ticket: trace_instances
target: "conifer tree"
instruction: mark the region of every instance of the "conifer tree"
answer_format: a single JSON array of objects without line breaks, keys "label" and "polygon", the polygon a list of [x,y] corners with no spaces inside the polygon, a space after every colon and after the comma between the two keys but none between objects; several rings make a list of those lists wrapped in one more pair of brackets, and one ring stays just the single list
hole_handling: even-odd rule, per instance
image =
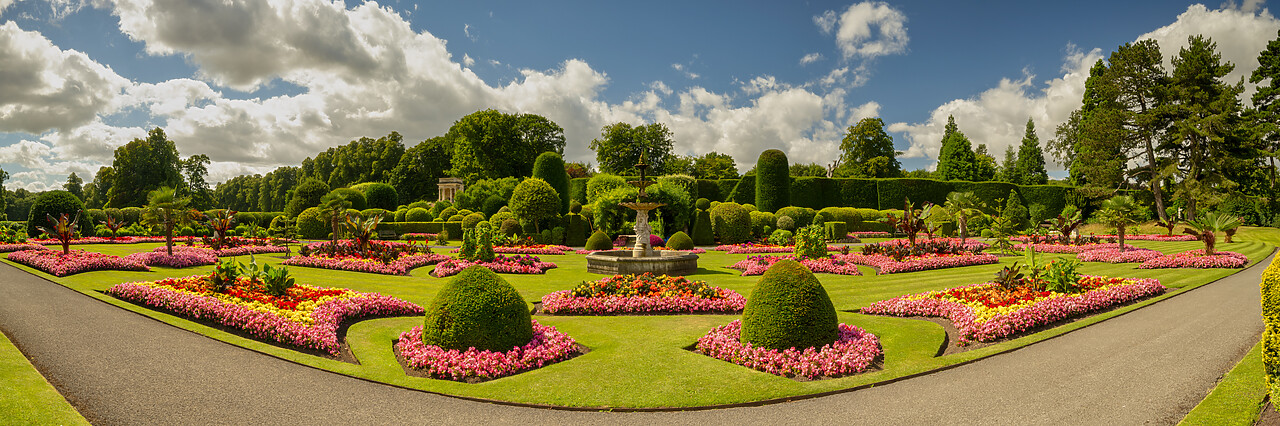
[{"label": "conifer tree", "polygon": [[944,137],[939,155],[936,176],[942,180],[975,180],[977,173],[977,160],[970,141],[963,133],[959,131],[953,116],[950,116],[945,129]]},{"label": "conifer tree", "polygon": [[1033,120],[1029,118],[1026,125],[1026,131],[1019,148],[1015,167],[1019,180],[1010,182],[1025,185],[1042,185],[1047,183],[1048,178],[1043,155],[1038,137],[1036,133]]}]

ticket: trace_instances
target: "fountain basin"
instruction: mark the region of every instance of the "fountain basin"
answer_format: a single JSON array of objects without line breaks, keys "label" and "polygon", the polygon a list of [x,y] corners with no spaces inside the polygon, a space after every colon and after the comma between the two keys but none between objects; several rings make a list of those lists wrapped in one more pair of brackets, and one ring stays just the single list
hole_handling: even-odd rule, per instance
[{"label": "fountain basin", "polygon": [[698,268],[697,263],[699,256],[695,254],[673,250],[664,250],[656,251],[654,256],[646,257],[633,257],[633,251],[629,249],[594,252],[586,256],[587,260],[588,272],[607,275],[651,273],[661,275],[681,276],[696,273]]}]

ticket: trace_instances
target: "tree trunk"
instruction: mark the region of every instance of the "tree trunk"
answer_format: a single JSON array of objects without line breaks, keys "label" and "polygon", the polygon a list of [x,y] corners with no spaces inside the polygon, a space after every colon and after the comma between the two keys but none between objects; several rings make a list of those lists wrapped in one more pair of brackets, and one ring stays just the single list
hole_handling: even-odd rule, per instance
[{"label": "tree trunk", "polygon": [[173,223],[166,218],[165,228],[166,236],[166,250],[169,257],[173,256],[172,248],[173,244]]},{"label": "tree trunk", "polygon": [[1119,224],[1117,227],[1117,232],[1119,244],[1119,249],[1122,254],[1125,250],[1125,245],[1124,241],[1125,233],[1124,224]]}]

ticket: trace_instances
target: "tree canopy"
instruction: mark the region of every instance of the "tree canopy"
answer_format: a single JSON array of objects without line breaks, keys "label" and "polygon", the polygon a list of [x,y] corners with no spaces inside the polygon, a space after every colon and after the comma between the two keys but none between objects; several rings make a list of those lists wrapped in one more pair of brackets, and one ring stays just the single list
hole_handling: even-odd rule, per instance
[{"label": "tree canopy", "polygon": [[667,163],[674,145],[672,132],[663,124],[658,123],[636,126],[621,122],[603,126],[600,137],[591,141],[589,147],[596,152],[596,158],[600,172],[622,175],[639,175],[638,171],[634,166],[641,161],[642,153],[654,174],[661,174],[667,170]]},{"label": "tree canopy", "polygon": [[901,165],[896,156],[902,154],[894,149],[892,137],[885,132],[883,119],[878,118],[864,118],[854,125],[849,127],[845,136],[840,143],[841,155],[839,160],[840,164],[835,174],[839,177],[874,178],[889,178],[901,176]]}]

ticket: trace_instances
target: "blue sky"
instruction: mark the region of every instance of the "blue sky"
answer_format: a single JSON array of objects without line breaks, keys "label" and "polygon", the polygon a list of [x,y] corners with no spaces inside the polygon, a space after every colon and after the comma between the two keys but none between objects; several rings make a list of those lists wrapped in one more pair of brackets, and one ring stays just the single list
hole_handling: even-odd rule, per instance
[{"label": "blue sky", "polygon": [[794,162],[830,162],[846,127],[864,116],[884,119],[908,169],[932,167],[947,115],[955,115],[962,131],[998,155],[1020,140],[1027,117],[1034,119],[1043,142],[1079,103],[1088,67],[1122,43],[1153,37],[1171,57],[1191,34],[1208,34],[1237,69],[1233,81],[1254,69],[1258,52],[1280,27],[1263,1],[1210,5],[1174,1],[986,2],[907,1],[891,2],[590,2],[392,1],[379,4],[306,0],[268,2],[187,0],[0,0],[0,55],[11,64],[0,71],[11,84],[0,83],[0,166],[12,175],[5,187],[37,190],[58,187],[72,170],[87,180],[111,159],[111,150],[155,126],[163,126],[185,156],[202,153],[212,157],[211,181],[293,165],[321,150],[358,138],[400,131],[409,144],[444,133],[453,120],[483,107],[545,115],[565,127],[568,160],[595,161],[587,145],[605,123],[661,121],[673,130],[680,154],[730,153],[745,172],[764,148],[783,148]]}]

